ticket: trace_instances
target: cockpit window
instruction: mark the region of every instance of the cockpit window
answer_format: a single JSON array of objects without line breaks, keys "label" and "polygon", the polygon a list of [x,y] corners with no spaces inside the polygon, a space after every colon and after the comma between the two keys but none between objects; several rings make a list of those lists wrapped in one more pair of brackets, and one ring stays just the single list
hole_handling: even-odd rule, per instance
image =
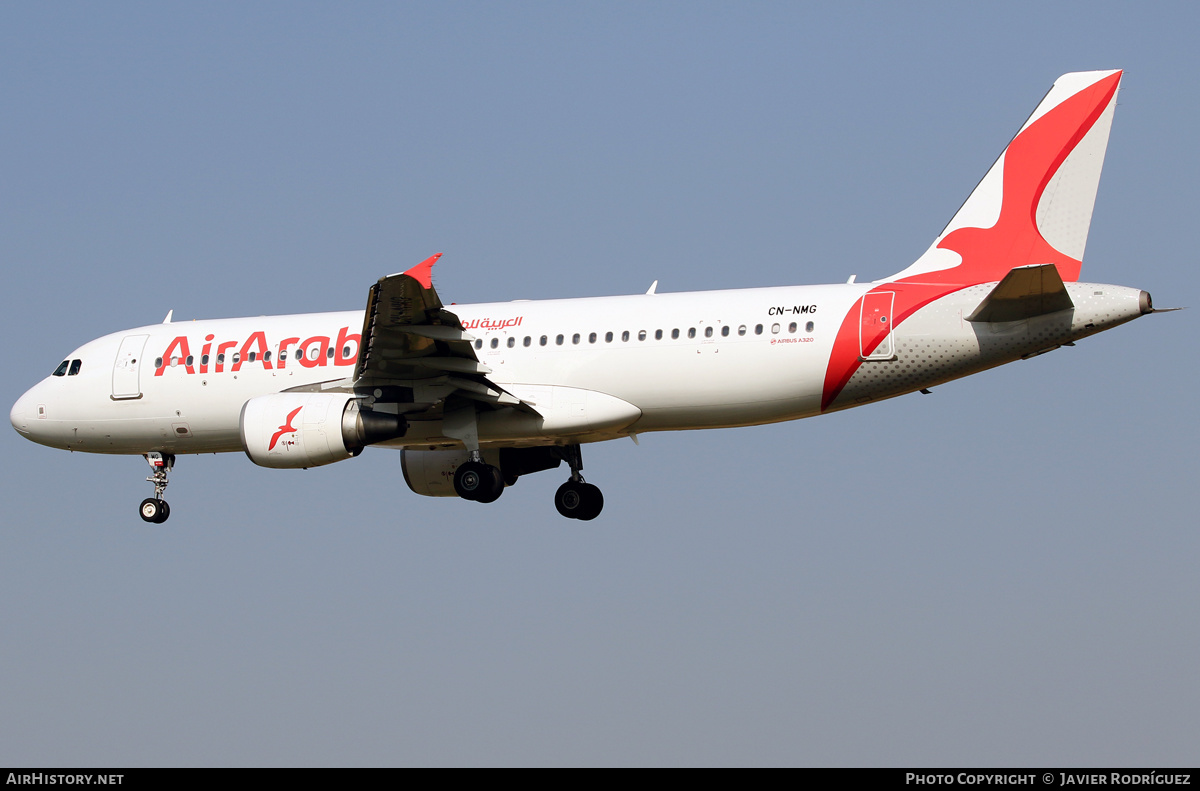
[{"label": "cockpit window", "polygon": [[82,361],[79,359],[74,359],[71,363],[68,375],[73,376],[77,375],[80,371]]},{"label": "cockpit window", "polygon": [[55,376],[65,376],[70,363],[70,361],[63,361],[55,370],[52,375]]}]

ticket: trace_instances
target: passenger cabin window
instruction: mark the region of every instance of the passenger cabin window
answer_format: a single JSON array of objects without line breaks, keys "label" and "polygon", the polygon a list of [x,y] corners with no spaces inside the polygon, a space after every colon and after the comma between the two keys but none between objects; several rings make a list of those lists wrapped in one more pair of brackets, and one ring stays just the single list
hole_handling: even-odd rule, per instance
[{"label": "passenger cabin window", "polygon": [[630,335],[629,331],[623,331],[622,334],[621,338],[623,342],[627,342],[629,340],[630,336]]},{"label": "passenger cabin window", "polygon": [[[52,375],[55,376],[65,376],[71,361],[67,360],[62,362],[55,370]],[[160,357],[157,367],[161,367],[161,359]]]},{"label": "passenger cabin window", "polygon": [[515,346],[516,340],[515,336],[507,338],[507,347],[512,348]]},{"label": "passenger cabin window", "polygon": [[[334,355],[334,349],[331,345],[327,350],[326,355],[328,359],[332,359]],[[251,361],[253,361],[253,353],[251,353]]]},{"label": "passenger cabin window", "polygon": [[754,331],[756,335],[761,335],[763,332],[763,325],[761,324],[757,324]]},{"label": "passenger cabin window", "polygon": [[598,337],[597,333],[593,332],[588,336],[589,343],[596,343]]},{"label": "passenger cabin window", "polygon": [[498,348],[499,342],[499,338],[492,338],[490,344],[490,348],[494,349]]},{"label": "passenger cabin window", "polygon": [[[250,362],[255,362],[256,358],[257,352],[253,351],[248,352],[247,361]],[[190,364],[190,357],[187,363]]]},{"label": "passenger cabin window", "polygon": [[771,328],[772,334],[777,334],[780,332],[781,326],[779,323],[774,323]]},{"label": "passenger cabin window", "polygon": [[271,361],[272,352],[269,350],[263,353],[263,360],[267,362]]},{"label": "passenger cabin window", "polygon": [[655,331],[655,339],[660,341],[663,337],[663,330],[659,329]]},{"label": "passenger cabin window", "polygon": [[581,335],[578,333],[574,333],[572,339],[572,343],[575,344],[579,344],[579,343],[581,339]]},{"label": "passenger cabin window", "polygon": [[671,338],[674,339],[678,339],[680,335],[680,331],[676,328],[671,331]]},{"label": "passenger cabin window", "polygon": [[738,335],[742,336],[746,335],[747,329],[746,325],[740,325],[738,329]]},{"label": "passenger cabin window", "polygon": [[796,333],[798,326],[796,322],[792,322],[789,324],[788,331],[790,333]]},{"label": "passenger cabin window", "polygon": [[721,331],[721,335],[726,338],[730,333],[730,325],[724,325]]},{"label": "passenger cabin window", "polygon": [[541,335],[539,341],[539,346],[546,346],[549,338],[545,335]]},{"label": "passenger cabin window", "polygon": [[530,347],[532,340],[531,336],[525,336],[523,340],[523,346]]},{"label": "passenger cabin window", "polygon": [[81,359],[76,359],[71,361],[68,376],[73,376],[77,375],[80,371],[81,367]]},{"label": "passenger cabin window", "polygon": [[808,321],[805,328],[807,333],[813,333],[815,325],[813,321]]},{"label": "passenger cabin window", "polygon": [[483,340],[481,339],[476,339],[474,345],[477,350],[482,348],[483,344]]},{"label": "passenger cabin window", "polygon": [[713,326],[707,326],[704,331],[705,337],[709,338],[713,336]]},{"label": "passenger cabin window", "polygon": [[605,342],[610,343],[614,340],[614,333],[610,331],[605,333]]},{"label": "passenger cabin window", "polygon": [[564,341],[564,335],[558,334],[555,339],[556,345],[563,345]]},{"label": "passenger cabin window", "polygon": [[638,341],[645,341],[647,337],[647,330],[640,330],[638,333]]},{"label": "passenger cabin window", "polygon": [[[286,348],[280,350],[279,355],[279,360],[281,363],[287,360],[288,356]],[[207,355],[206,355],[202,362],[207,365]]]},{"label": "passenger cabin window", "polygon": [[[192,366],[195,358],[191,355],[186,356],[185,364],[188,366]],[[253,359],[253,357],[250,358]]]},{"label": "passenger cabin window", "polygon": [[[225,354],[220,352],[217,356],[217,365],[223,365],[225,361]],[[156,367],[161,367],[161,362],[160,364]]]},{"label": "passenger cabin window", "polygon": [[695,328],[689,328],[688,331],[687,335],[689,339],[697,337],[696,336],[696,332]]}]

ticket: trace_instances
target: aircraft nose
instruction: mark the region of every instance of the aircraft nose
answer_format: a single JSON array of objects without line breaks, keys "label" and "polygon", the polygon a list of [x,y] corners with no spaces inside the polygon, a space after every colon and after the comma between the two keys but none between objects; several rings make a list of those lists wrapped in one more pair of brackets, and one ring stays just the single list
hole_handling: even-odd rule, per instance
[{"label": "aircraft nose", "polygon": [[29,437],[32,432],[31,426],[35,418],[35,398],[31,389],[21,396],[10,410],[10,421],[14,429],[24,436]]}]

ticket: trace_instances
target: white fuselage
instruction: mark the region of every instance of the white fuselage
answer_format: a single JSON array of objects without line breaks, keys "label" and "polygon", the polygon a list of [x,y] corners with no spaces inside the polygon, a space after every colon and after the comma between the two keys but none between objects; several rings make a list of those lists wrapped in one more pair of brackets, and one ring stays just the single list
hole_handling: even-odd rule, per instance
[{"label": "white fuselage", "polygon": [[[641,432],[753,425],[807,417],[917,390],[1061,345],[1142,315],[1137,289],[1079,283],[1067,284],[1076,309],[1004,325],[975,324],[964,320],[995,284],[966,287],[925,305],[892,329],[893,354],[886,359],[855,361],[855,372],[833,392],[827,380],[836,338],[849,312],[874,284],[867,283],[461,305],[452,305],[491,380],[538,409],[592,411],[608,416],[589,427],[568,422],[562,434],[550,422],[530,429],[528,421],[506,424],[503,411],[479,424],[480,443],[519,445],[597,441]],[[354,371],[363,312],[341,312],[165,323],[115,333],[87,343],[66,359],[80,361],[78,373],[47,377],[19,399],[9,415],[18,432],[48,446],[88,452],[138,454],[157,451],[173,454],[242,451],[238,422],[242,407],[250,398],[321,383],[347,383]],[[459,444],[443,435],[440,420],[421,420],[418,414],[404,437],[385,444],[402,447],[451,447]]]}]

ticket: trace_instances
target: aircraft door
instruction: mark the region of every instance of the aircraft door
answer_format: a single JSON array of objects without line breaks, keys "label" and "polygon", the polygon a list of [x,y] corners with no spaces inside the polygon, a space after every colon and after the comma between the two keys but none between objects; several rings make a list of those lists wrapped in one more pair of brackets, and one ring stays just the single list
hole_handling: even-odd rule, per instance
[{"label": "aircraft door", "polygon": [[892,336],[894,292],[870,292],[862,297],[860,324],[860,360],[892,360],[895,355],[893,334]]},{"label": "aircraft door", "polygon": [[131,335],[124,338],[119,349],[114,366],[112,381],[112,396],[113,400],[141,398],[139,370],[143,366],[142,353],[149,335]]}]

